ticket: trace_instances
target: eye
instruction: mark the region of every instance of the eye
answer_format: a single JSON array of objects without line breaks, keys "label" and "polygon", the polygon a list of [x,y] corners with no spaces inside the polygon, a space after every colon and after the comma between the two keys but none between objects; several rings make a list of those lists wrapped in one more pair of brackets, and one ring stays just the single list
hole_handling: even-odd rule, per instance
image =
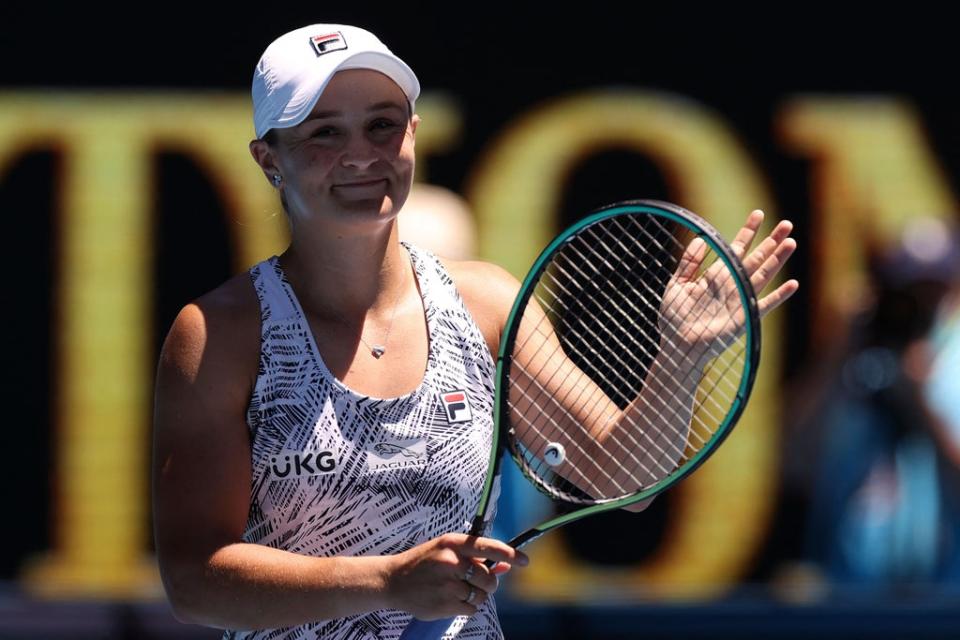
[{"label": "eye", "polygon": [[318,138],[329,138],[333,137],[339,133],[334,127],[329,126],[325,126],[317,129],[311,133],[311,137]]},{"label": "eye", "polygon": [[384,118],[380,118],[373,121],[370,125],[370,130],[376,132],[392,132],[400,128],[400,124],[396,121]]}]

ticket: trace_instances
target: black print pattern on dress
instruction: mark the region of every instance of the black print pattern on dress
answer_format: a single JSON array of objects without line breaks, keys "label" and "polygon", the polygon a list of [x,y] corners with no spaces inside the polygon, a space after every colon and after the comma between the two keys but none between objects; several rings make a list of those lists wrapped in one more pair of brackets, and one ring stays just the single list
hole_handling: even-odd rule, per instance
[{"label": "black print pattern on dress", "polygon": [[[261,305],[261,352],[258,379],[246,414],[251,433],[253,474],[250,512],[243,540],[311,556],[394,554],[447,532],[466,532],[477,507],[488,463],[493,426],[494,364],[481,333],[463,303],[450,277],[435,256],[404,243],[420,286],[430,339],[426,373],[420,386],[409,394],[388,400],[359,395],[337,380],[323,364],[304,314],[275,256],[249,270]],[[224,639],[324,638],[346,640],[397,638],[412,617],[398,610],[381,610],[360,615],[280,629],[226,632]],[[487,601],[474,616],[457,618],[444,638],[487,640],[502,638],[493,600]],[[462,390],[469,404],[469,420],[463,421],[463,410],[454,410],[454,421],[443,395]]]}]

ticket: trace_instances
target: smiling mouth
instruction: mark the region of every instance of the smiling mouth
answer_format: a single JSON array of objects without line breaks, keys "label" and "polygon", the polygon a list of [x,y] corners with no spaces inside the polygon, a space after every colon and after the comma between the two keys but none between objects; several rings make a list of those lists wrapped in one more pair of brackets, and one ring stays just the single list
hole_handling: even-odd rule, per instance
[{"label": "smiling mouth", "polygon": [[335,184],[332,189],[335,194],[342,198],[353,200],[380,199],[386,195],[388,183],[387,179],[383,178],[375,178],[377,179],[364,180]]},{"label": "smiling mouth", "polygon": [[373,187],[378,187],[387,183],[386,178],[374,178],[376,179],[362,180],[335,184],[333,188],[344,189],[359,189]]}]

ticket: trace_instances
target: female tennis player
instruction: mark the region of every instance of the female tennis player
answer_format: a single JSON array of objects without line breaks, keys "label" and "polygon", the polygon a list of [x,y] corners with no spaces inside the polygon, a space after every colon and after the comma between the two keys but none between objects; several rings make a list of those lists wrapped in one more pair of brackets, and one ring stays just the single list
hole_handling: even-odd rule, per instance
[{"label": "female tennis player", "polygon": [[[528,559],[501,541],[467,535],[491,452],[494,356],[520,283],[489,263],[445,261],[398,240],[397,219],[412,185],[419,84],[412,70],[368,31],[345,25],[313,25],[282,35],[265,50],[253,77],[254,139],[250,153],[277,192],[290,221],[290,247],[182,308],[169,333],[160,358],[156,395],[154,471],[154,510],[157,549],[164,584],[177,617],[185,621],[223,628],[229,638],[396,638],[411,620],[459,616],[445,637],[502,638],[493,601],[499,575]],[[773,280],[795,247],[786,221],[747,254],[763,216],[755,211],[733,241],[758,291]],[[776,308],[798,288],[791,279],[760,299],[761,314]],[[615,409],[601,402],[585,421],[608,425]],[[543,376],[572,364],[553,361]]]}]

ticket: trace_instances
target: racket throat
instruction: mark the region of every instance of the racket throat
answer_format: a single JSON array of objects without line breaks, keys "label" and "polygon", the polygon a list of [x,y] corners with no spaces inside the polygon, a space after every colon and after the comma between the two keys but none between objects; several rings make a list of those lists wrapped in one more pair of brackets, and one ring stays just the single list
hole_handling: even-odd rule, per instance
[{"label": "racket throat", "polygon": [[508,544],[515,549],[519,549],[543,535],[548,530],[544,529],[533,528],[528,530],[509,541]]},{"label": "racket throat", "polygon": [[482,536],[485,532],[487,522],[483,514],[477,514],[473,520],[470,529],[470,536]]}]

